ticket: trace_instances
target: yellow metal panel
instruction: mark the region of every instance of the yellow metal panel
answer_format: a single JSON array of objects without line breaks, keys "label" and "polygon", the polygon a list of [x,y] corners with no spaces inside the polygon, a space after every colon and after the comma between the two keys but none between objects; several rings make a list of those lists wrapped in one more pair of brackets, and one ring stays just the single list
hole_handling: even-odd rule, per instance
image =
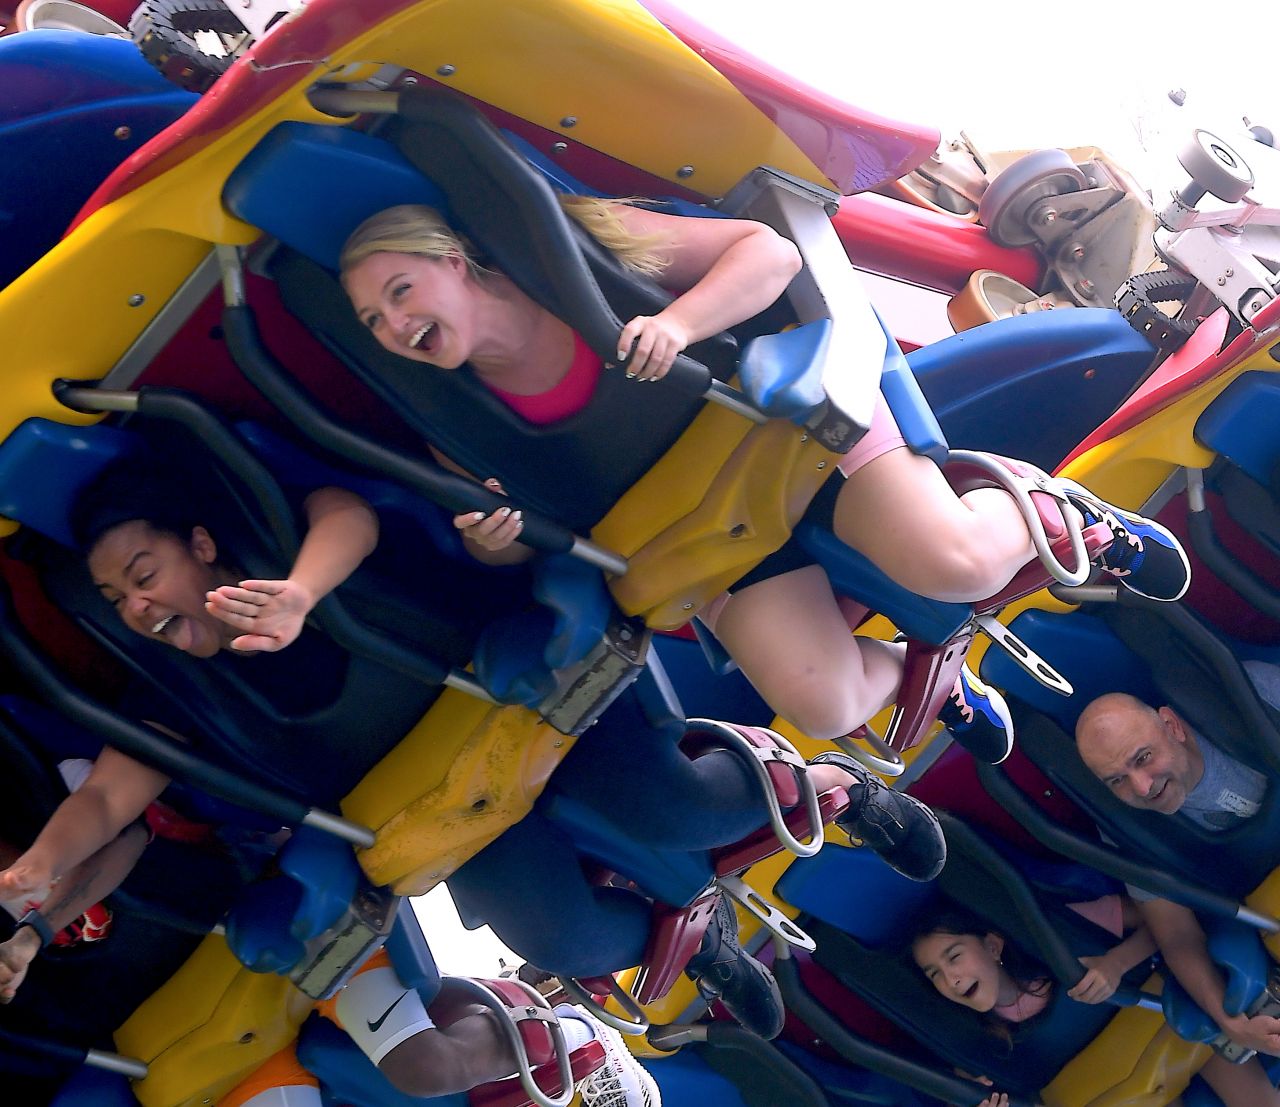
[{"label": "yellow metal panel", "polygon": [[178,972],[143,1004],[114,1035],[120,1052],[143,1059],[150,1066],[147,1078],[134,1084],[134,1092],[144,1107],[194,1107],[214,1102],[254,1069],[296,1037],[297,1029],[314,1005],[285,978],[271,974],[252,973],[236,960],[221,937],[210,935]]},{"label": "yellow metal panel", "polygon": [[360,853],[361,864],[374,883],[389,885],[399,895],[422,895],[530,811],[552,771],[576,741],[559,733],[525,708],[492,706],[448,689],[420,724],[347,796],[342,805],[344,815],[377,829],[375,845]]},{"label": "yellow metal panel", "polygon": [[1042,1092],[1042,1101],[1049,1107],[1159,1107],[1176,1099],[1212,1053],[1208,1046],[1187,1042],[1172,1032],[1159,1013],[1133,1008],[1121,1009],[1099,1035],[1074,1058]]},{"label": "yellow metal panel", "polygon": [[781,546],[817,490],[830,476],[839,457],[816,443],[798,427],[782,419],[756,426],[720,407],[708,406],[668,451],[621,499],[592,533],[596,541],[629,557],[629,571],[609,584],[616,601],[625,613],[643,616],[649,625],[663,630],[677,627],[764,557]]}]

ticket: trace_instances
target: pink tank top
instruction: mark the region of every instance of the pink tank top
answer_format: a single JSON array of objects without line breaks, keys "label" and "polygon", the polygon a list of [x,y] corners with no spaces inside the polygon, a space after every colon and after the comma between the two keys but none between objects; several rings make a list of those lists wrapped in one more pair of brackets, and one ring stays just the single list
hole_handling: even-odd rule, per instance
[{"label": "pink tank top", "polygon": [[575,331],[573,357],[570,367],[561,381],[547,391],[533,395],[520,395],[491,386],[486,386],[509,407],[529,423],[542,426],[564,419],[581,411],[589,402],[603,368],[603,362]]}]

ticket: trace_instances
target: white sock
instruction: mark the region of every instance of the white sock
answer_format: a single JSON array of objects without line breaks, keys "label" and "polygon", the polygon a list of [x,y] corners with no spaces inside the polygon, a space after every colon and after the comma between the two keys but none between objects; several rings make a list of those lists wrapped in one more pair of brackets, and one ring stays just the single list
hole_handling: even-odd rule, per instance
[{"label": "white sock", "polygon": [[568,1048],[571,1052],[596,1039],[594,1027],[585,1015],[577,1008],[568,1004],[559,1004],[553,1009],[559,1017]]}]

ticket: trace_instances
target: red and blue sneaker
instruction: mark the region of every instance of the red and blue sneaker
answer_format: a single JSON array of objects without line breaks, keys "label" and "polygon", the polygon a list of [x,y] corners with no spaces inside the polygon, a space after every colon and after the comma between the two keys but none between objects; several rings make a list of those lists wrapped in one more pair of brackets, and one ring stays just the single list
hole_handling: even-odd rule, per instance
[{"label": "red and blue sneaker", "polygon": [[1136,513],[1109,505],[1072,480],[1058,478],[1072,505],[1081,511],[1086,527],[1100,521],[1110,527],[1115,536],[1113,541],[1095,560],[1095,564],[1129,590],[1144,598],[1171,603],[1186,594],[1191,575],[1189,562],[1179,540],[1165,527]]},{"label": "red and blue sneaker", "polygon": [[951,733],[954,740],[980,761],[997,765],[1008,757],[1014,746],[1014,728],[1009,708],[999,692],[984,683],[965,664],[956,680],[952,693],[937,716]]}]

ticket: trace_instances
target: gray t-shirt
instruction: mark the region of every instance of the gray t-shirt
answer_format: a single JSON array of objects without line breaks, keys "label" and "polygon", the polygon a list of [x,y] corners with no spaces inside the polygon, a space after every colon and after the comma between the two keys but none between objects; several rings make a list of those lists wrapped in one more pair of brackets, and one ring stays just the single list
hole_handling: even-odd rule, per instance
[{"label": "gray t-shirt", "polygon": [[[1213,831],[1225,830],[1255,815],[1259,809],[1268,785],[1266,776],[1225,753],[1198,732],[1193,731],[1204,763],[1204,774],[1174,817],[1185,817],[1203,828]],[[1261,699],[1280,710],[1280,666],[1253,660],[1243,662],[1243,668]],[[1129,885],[1128,892],[1134,900],[1153,900],[1161,897]]]}]

